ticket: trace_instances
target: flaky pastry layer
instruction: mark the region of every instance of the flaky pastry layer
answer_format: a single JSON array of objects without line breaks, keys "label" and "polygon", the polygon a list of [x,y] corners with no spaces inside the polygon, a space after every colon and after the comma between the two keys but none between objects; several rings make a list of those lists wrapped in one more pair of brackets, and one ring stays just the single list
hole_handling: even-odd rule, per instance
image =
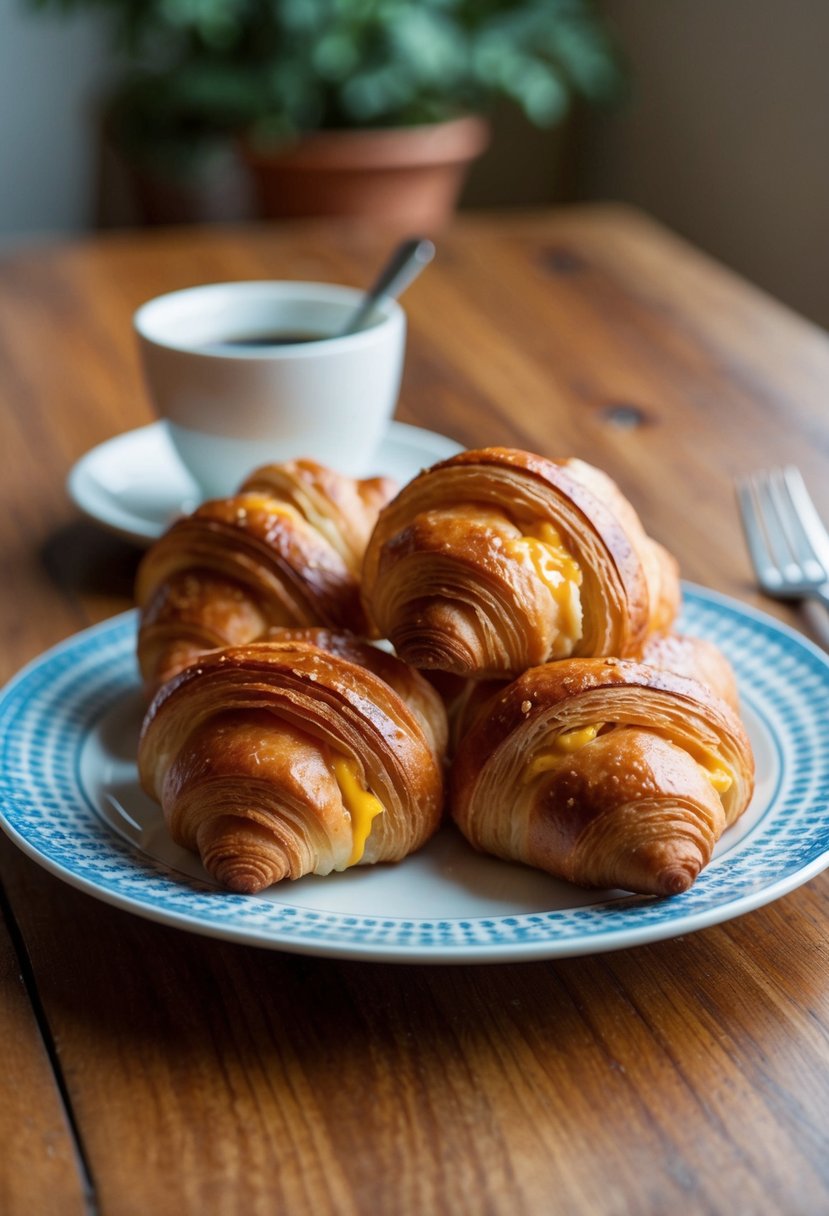
[{"label": "flaky pastry layer", "polygon": [[509,860],[521,861],[580,885],[665,895],[686,891],[710,859],[719,836],[747,809],[753,789],[754,767],[750,744],[738,715],[723,698],[696,679],[631,660],[589,658],[565,660],[531,669],[471,709],[469,725],[454,756],[451,785],[451,816],[474,847]]},{"label": "flaky pastry layer", "polygon": [[400,654],[415,666],[477,677],[519,673],[528,667],[571,655],[638,655],[649,634],[669,629],[680,601],[676,561],[647,535],[633,509],[608,476],[579,460],[553,461],[514,449],[490,448],[464,452],[419,474],[381,511],[367,548],[363,566],[362,595],[366,613],[380,635],[390,638]]},{"label": "flaky pastry layer", "polygon": [[172,839],[200,856],[207,870],[228,889],[251,893],[284,879],[326,873],[354,865],[399,860],[421,846],[439,826],[442,809],[446,720],[440,697],[418,673],[394,657],[349,636],[320,629],[294,629],[275,634],[276,640],[210,653],[166,683],[150,705],[142,730],[138,760],[142,788],[161,805]]},{"label": "flaky pastry layer", "polygon": [[264,637],[269,629],[285,625],[321,625],[363,633],[367,630],[359,595],[360,569],[364,548],[381,506],[391,497],[395,486],[386,479],[354,480],[306,459],[259,468],[231,498],[209,501],[175,523],[146,554],[137,572],[136,597],[140,610],[138,657],[143,677],[150,692],[205,651],[231,645],[239,645]]}]

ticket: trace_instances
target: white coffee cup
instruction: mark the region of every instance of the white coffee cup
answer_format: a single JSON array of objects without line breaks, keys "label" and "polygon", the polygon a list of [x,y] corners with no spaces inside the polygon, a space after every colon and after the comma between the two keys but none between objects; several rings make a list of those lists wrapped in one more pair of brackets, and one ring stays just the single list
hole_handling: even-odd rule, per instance
[{"label": "white coffee cup", "polygon": [[[177,291],[152,299],[137,310],[134,320],[144,374],[157,413],[165,422],[180,458],[207,497],[229,495],[254,468],[266,463],[308,456],[354,477],[375,473],[374,458],[396,407],[402,371],[406,330],[405,313],[394,300],[380,302],[367,327],[351,335],[337,337],[363,297],[359,290],[333,284],[285,281],[222,282]],[[302,340],[285,343],[285,335],[302,335]],[[279,344],[262,340],[279,335]]]}]

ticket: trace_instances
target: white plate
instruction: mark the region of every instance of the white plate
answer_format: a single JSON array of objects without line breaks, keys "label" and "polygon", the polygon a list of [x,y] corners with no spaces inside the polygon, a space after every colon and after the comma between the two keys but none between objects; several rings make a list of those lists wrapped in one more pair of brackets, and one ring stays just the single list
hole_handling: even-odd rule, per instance
[{"label": "white plate", "polygon": [[[201,497],[197,486],[177,456],[164,422],[156,423],[118,435],[87,452],[72,468],[67,479],[67,491],[80,510],[115,533],[142,545],[149,545],[179,516],[194,509]],[[428,430],[393,421],[378,453],[375,473],[392,477],[402,485],[424,468],[461,450],[461,445],[447,437]]]},{"label": "white plate", "polygon": [[757,758],[757,791],[748,812],[721,840],[711,863],[688,893],[667,899],[580,890],[536,871],[474,854],[455,831],[445,827],[425,849],[397,865],[357,868],[341,874],[280,884],[256,897],[219,891],[194,858],[169,842],[158,808],[139,791],[134,758],[142,710],[134,659],[136,615],[125,613],[66,641],[23,670],[0,695],[0,821],[15,843],[49,871],[96,897],[149,918],[211,936],[304,953],[403,962],[493,962],[587,954],[666,939],[730,919],[784,895],[829,865],[829,656],[767,616],[700,588],[687,587],[683,628],[716,641],[732,659],[740,684],[745,719]]}]

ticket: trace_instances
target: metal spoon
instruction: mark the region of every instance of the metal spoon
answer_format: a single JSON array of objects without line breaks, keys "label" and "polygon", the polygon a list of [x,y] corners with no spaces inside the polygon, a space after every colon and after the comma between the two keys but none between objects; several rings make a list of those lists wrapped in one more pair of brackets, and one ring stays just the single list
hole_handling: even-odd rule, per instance
[{"label": "metal spoon", "polygon": [[435,247],[432,241],[426,238],[412,238],[404,241],[396,248],[362,301],[341,332],[340,337],[354,333],[365,327],[377,305],[384,299],[396,299],[411,283],[435,255]]}]

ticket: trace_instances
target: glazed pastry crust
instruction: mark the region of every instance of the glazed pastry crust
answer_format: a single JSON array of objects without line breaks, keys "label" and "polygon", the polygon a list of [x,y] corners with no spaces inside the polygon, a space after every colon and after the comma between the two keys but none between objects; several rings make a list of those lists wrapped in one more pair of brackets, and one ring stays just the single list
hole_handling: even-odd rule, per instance
[{"label": "glazed pastry crust", "polygon": [[688,635],[672,634],[654,635],[647,640],[641,656],[642,662],[660,669],[697,680],[729,705],[735,712],[739,713],[739,698],[736,680],[732,667],[723,652],[709,640]]},{"label": "glazed pastry crust", "polygon": [[[670,895],[688,889],[709,860],[718,837],[746,810],[753,790],[754,770],[750,745],[741,722],[727,702],[697,680],[628,659],[568,659],[527,671],[480,706],[454,757],[450,809],[461,831],[476,848],[506,859],[521,861],[579,885],[625,889],[646,894]],[[725,776],[729,785],[719,793],[715,785]]]},{"label": "glazed pastry crust", "polygon": [[177,521],[145,555],[137,574],[136,597],[141,613],[138,644],[139,665],[150,692],[208,650],[253,641],[264,636],[268,629],[283,625],[322,625],[365,633],[367,628],[359,597],[359,575],[364,548],[380,508],[391,496],[395,486],[387,479],[353,480],[306,459],[262,467],[249,477],[234,496],[204,503],[189,516]]},{"label": "glazed pastry crust", "polygon": [[[353,865],[399,860],[421,846],[436,830],[442,814],[446,720],[440,697],[418,673],[388,654],[344,634],[318,629],[285,630],[277,640],[210,653],[169,681],[154,698],[144,722],[139,748],[139,771],[143,789],[161,805],[173,841],[200,855],[207,871],[229,890],[252,893],[283,879],[326,873]],[[360,788],[378,800],[383,810],[372,822],[364,850],[355,856],[357,826],[336,775],[336,760],[346,759]]]},{"label": "glazed pastry crust", "polygon": [[[656,668],[696,680],[725,702],[739,715],[740,707],[736,678],[730,663],[722,651],[709,640],[693,636],[672,633],[665,635],[654,635],[647,639],[640,661]],[[508,680],[460,680],[456,677],[448,677],[455,681],[444,696],[450,723],[451,749],[453,753],[459,741],[471,728],[476,718],[494,695],[506,687]]]},{"label": "glazed pastry crust", "polygon": [[361,594],[367,614],[381,636],[389,637],[402,657],[420,667],[476,677],[516,673],[562,655],[561,620],[548,587],[529,562],[515,558],[527,534],[542,523],[552,526],[580,571],[581,630],[569,654],[638,656],[649,634],[670,628],[680,599],[677,563],[663,548],[647,536],[633,508],[606,475],[579,460],[553,461],[514,449],[490,448],[464,452],[421,473],[381,512],[365,553]]}]

